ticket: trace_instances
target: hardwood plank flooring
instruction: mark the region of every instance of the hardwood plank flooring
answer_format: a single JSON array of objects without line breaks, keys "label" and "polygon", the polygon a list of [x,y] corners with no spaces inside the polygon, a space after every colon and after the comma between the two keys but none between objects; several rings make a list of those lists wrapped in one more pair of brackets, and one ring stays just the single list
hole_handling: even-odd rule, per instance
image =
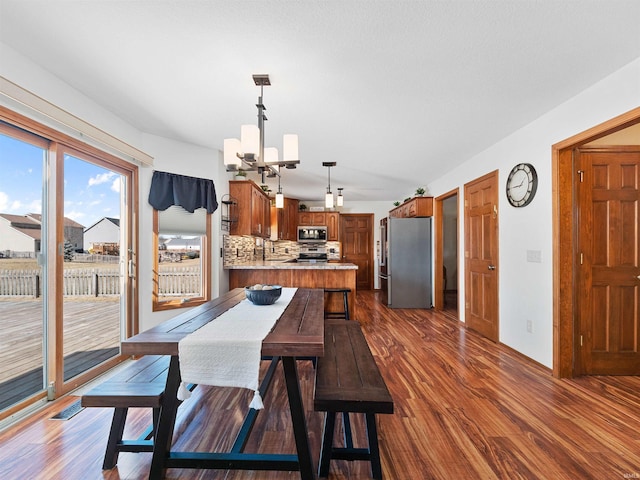
[{"label": "hardwood plank flooring", "polygon": [[[583,377],[571,380],[553,379],[550,371],[506,347],[484,339],[457,322],[430,310],[390,310],[378,302],[376,292],[357,292],[359,320],[395,402],[395,414],[378,416],[383,473],[386,479],[593,479],[640,478],[640,377]],[[67,422],[48,419],[78,398],[70,395],[0,434],[0,479],[81,479],[134,480],[147,478],[150,454],[121,453],[117,468],[103,472],[101,467],[111,416],[111,409],[87,408]],[[208,450],[230,447],[251,394],[242,390],[199,387],[180,410],[174,445],[177,450]],[[265,400],[266,410],[258,419],[246,451],[295,451],[280,370]],[[167,479],[229,479],[273,480],[298,478],[298,473],[205,471],[169,469]],[[323,415],[312,411],[313,368],[307,360],[299,364],[312,451],[317,464]],[[329,479],[369,479],[369,465],[364,462],[333,461]],[[136,409],[129,415],[128,435],[143,431],[150,420],[149,413]],[[362,418],[352,415],[357,432],[363,432]],[[357,434],[356,444],[363,445],[363,435]]]}]

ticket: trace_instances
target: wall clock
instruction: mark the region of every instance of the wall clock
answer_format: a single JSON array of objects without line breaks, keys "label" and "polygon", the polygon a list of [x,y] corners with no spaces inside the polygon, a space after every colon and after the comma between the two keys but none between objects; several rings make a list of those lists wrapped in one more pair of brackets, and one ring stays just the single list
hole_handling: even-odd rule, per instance
[{"label": "wall clock", "polygon": [[531,164],[525,163],[521,163],[513,167],[509,175],[506,184],[506,195],[510,204],[516,207],[523,207],[529,204],[533,199],[536,193],[538,181],[536,170]]}]

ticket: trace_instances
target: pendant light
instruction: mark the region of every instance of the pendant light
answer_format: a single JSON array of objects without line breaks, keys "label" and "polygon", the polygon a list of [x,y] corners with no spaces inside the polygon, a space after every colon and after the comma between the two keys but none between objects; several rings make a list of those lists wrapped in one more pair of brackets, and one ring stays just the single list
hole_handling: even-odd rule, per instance
[{"label": "pendant light", "polygon": [[325,207],[328,208],[333,208],[334,206],[334,199],[332,191],[331,193],[330,178],[330,168],[334,166],[336,166],[336,162],[323,162],[323,166],[327,167],[328,169],[328,182],[327,191],[325,197]]},{"label": "pendant light", "polygon": [[278,208],[284,208],[284,196],[282,192],[281,184],[280,183],[281,176],[282,175],[278,174],[278,190],[275,196],[275,207]]},{"label": "pendant light", "polygon": [[336,199],[336,203],[338,207],[342,207],[344,203],[344,197],[342,193],[343,188],[338,188],[338,195]]}]

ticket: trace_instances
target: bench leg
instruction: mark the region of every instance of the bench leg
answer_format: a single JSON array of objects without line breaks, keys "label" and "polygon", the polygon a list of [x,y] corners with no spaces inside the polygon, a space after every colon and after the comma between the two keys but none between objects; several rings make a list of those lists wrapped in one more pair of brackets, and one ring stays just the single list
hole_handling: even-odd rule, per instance
[{"label": "bench leg", "polygon": [[366,424],[372,473],[372,478],[376,480],[382,480],[382,473],[380,456],[376,423],[375,414],[367,413],[365,416],[366,420]]},{"label": "bench leg", "polygon": [[160,415],[160,408],[153,408],[152,417],[153,426],[153,430],[152,437],[155,439],[157,429]]},{"label": "bench leg", "polygon": [[344,442],[345,448],[352,449],[353,447],[353,441],[352,430],[350,421],[349,412],[342,412],[343,422],[343,428]]},{"label": "bench leg", "polygon": [[322,441],[319,463],[318,476],[322,478],[324,477],[328,477],[333,446],[333,439],[335,424],[336,412],[326,412],[323,430]]},{"label": "bench leg", "polygon": [[111,470],[117,463],[119,452],[118,446],[122,439],[128,408],[115,408],[111,427],[104,459],[103,464],[103,470]]},{"label": "bench leg", "polygon": [[308,441],[308,434],[304,407],[302,401],[295,357],[288,357],[284,356],[282,362],[291,415],[293,429],[300,471],[301,480],[313,480],[314,476],[313,463]]}]

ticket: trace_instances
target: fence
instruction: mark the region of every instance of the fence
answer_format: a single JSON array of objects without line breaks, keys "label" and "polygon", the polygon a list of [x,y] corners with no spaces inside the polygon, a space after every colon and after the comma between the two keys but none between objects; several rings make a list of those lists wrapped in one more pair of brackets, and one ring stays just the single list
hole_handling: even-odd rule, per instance
[{"label": "fence", "polygon": [[36,258],[36,255],[34,251],[24,251],[6,250],[2,250],[0,253],[0,258]]},{"label": "fence", "polygon": [[158,280],[159,296],[193,296],[202,294],[202,287],[200,267],[168,267],[160,271]]},{"label": "fence", "polygon": [[[70,269],[64,271],[63,286],[63,296],[85,296],[120,295],[120,275],[118,270],[76,269]],[[196,295],[200,294],[201,286],[200,267],[189,267],[185,268],[175,267],[169,270],[162,270],[159,275],[159,295],[164,296],[173,296]],[[25,296],[40,297],[42,284],[41,270],[0,270],[0,296]]]},{"label": "fence", "polygon": [[77,263],[81,262],[84,263],[109,263],[118,264],[120,261],[120,257],[111,255],[96,254],[74,253],[73,256],[73,261]]}]

